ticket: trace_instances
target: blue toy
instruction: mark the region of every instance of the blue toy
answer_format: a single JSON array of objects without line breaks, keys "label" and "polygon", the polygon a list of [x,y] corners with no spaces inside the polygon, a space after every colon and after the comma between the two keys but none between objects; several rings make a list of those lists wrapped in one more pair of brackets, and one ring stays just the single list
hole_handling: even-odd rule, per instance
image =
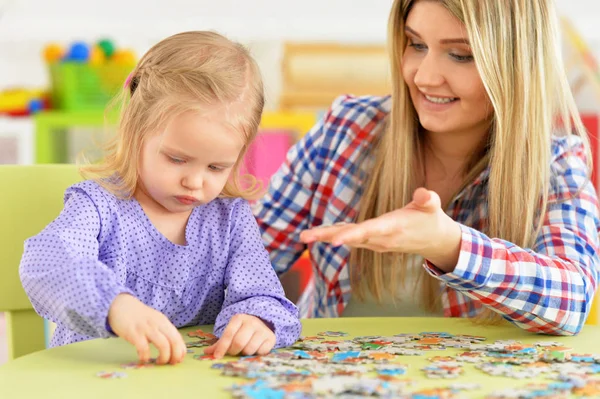
[{"label": "blue toy", "polygon": [[90,53],[90,48],[86,43],[82,42],[74,42],[71,46],[67,54],[66,59],[67,61],[71,61],[85,63],[89,59]]},{"label": "blue toy", "polygon": [[28,106],[28,110],[30,114],[33,114],[38,112],[44,109],[44,104],[42,100],[40,99],[33,99],[29,101]]}]

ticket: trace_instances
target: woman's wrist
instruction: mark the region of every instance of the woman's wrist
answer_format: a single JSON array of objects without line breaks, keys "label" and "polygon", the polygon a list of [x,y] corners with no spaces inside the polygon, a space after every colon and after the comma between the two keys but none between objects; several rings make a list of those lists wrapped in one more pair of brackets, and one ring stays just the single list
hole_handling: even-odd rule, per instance
[{"label": "woman's wrist", "polygon": [[462,232],[459,224],[449,217],[447,219],[444,224],[443,222],[442,233],[439,239],[434,241],[430,251],[426,254],[422,254],[424,258],[434,265],[439,269],[445,273],[449,273],[454,270],[458,261],[459,257],[462,240]]}]

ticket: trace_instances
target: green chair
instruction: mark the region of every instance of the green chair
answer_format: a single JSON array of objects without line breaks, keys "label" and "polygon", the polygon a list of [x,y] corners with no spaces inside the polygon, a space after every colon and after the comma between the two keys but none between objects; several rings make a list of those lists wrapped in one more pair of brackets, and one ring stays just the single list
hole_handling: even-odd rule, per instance
[{"label": "green chair", "polygon": [[82,179],[75,165],[0,165],[0,312],[6,312],[8,347],[9,360],[40,350],[45,349],[45,338],[44,319],[37,315],[23,289],[19,278],[18,269],[23,250],[24,240],[38,233],[59,214],[63,206],[63,195],[66,188]]}]

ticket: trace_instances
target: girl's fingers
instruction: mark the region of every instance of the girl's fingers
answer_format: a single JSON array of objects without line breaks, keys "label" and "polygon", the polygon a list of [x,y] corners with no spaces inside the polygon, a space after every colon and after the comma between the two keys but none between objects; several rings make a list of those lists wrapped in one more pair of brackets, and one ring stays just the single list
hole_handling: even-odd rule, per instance
[{"label": "girl's fingers", "polygon": [[171,358],[171,346],[169,341],[165,335],[157,329],[147,333],[147,337],[150,342],[156,347],[159,353],[157,360],[157,364],[165,364],[169,362]]},{"label": "girl's fingers", "polygon": [[266,340],[266,336],[265,336],[261,334],[255,333],[252,338],[248,343],[242,350],[241,352],[242,354],[247,356],[252,355],[254,355]]},{"label": "girl's fingers", "polygon": [[241,353],[242,351],[248,344],[253,338],[255,331],[254,329],[247,326],[243,326],[243,327],[239,329],[234,337],[227,353],[230,355],[235,356]]},{"label": "girl's fingers", "polygon": [[[227,353],[229,349],[233,339],[237,332],[242,326],[242,321],[236,317],[232,317],[229,323],[225,329],[221,337],[215,345],[214,350],[212,353],[215,359],[220,359]],[[205,349],[205,354],[212,354],[208,353]]]},{"label": "girl's fingers", "polygon": [[170,364],[175,364],[181,362],[185,356],[186,352],[186,348],[185,343],[181,335],[174,325],[173,326],[169,321],[166,327],[161,328],[161,332],[165,335],[170,344],[171,352]]},{"label": "girl's fingers", "polygon": [[134,345],[137,351],[139,361],[142,363],[147,363],[150,359],[150,349],[149,344],[147,338],[143,335],[138,335],[129,341],[129,342]]},{"label": "girl's fingers", "polygon": [[271,352],[271,351],[275,345],[276,342],[274,336],[272,339],[268,339],[263,342],[256,352],[257,355],[266,355]]}]

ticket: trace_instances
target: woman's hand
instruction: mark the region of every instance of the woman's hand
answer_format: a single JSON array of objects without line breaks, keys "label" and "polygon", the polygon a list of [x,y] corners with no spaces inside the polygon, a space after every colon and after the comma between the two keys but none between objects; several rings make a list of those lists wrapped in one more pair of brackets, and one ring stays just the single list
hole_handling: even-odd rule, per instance
[{"label": "woman's hand", "polygon": [[397,252],[417,254],[428,260],[444,272],[452,272],[458,260],[462,235],[460,226],[443,211],[439,196],[433,191],[420,188],[414,192],[413,201],[403,208],[387,213],[375,218],[359,223],[340,224],[324,227],[318,227],[302,232],[300,238],[305,243],[310,243],[318,241],[330,243],[336,246],[343,245],[359,248],[364,248],[378,252]]}]

